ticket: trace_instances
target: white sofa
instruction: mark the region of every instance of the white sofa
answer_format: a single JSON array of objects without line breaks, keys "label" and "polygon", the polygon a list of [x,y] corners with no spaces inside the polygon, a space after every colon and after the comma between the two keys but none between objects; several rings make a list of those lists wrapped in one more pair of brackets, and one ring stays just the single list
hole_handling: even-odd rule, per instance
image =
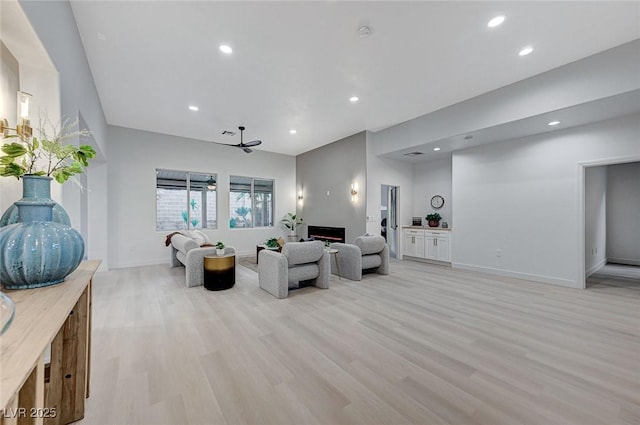
[{"label": "white sofa", "polygon": [[[204,257],[210,255],[216,255],[216,248],[212,246],[201,247],[199,243],[202,239],[197,239],[186,236],[182,234],[176,234],[171,237],[171,265],[174,267],[185,266],[186,286],[189,287],[203,285],[204,281]],[[230,254],[235,253],[234,247],[225,247],[225,254]]]}]

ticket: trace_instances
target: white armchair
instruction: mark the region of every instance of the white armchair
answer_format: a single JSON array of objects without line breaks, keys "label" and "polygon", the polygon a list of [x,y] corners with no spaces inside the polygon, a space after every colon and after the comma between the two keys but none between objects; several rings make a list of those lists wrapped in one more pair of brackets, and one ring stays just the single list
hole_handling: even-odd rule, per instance
[{"label": "white armchair", "polygon": [[331,269],[333,274],[337,274],[339,268],[341,276],[351,280],[358,281],[362,280],[363,270],[372,271],[384,275],[389,274],[389,249],[383,236],[360,236],[355,239],[354,244],[336,243],[331,244],[331,248],[336,249],[338,252],[331,259]]},{"label": "white armchair", "polygon": [[[189,287],[203,285],[204,281],[204,257],[210,255],[216,255],[216,249],[214,246],[204,247],[200,247],[196,240],[180,234],[176,234],[171,237],[171,266],[176,267],[184,265],[186,278],[186,286]],[[225,254],[230,254],[235,253],[235,249],[229,246],[225,248]]]},{"label": "white armchair", "polygon": [[324,248],[323,242],[319,241],[311,242],[290,242],[285,244],[281,253],[269,250],[260,251],[258,264],[259,286],[264,290],[277,298],[286,298],[290,288],[298,288],[301,281],[309,281],[311,285],[324,289],[329,289],[330,265],[329,254]]}]

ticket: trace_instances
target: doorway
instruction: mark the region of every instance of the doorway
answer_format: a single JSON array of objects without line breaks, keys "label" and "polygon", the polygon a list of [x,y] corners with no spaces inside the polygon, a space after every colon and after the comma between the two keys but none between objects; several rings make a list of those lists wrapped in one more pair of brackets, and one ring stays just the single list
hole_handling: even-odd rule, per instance
[{"label": "doorway", "polygon": [[398,222],[398,204],[399,186],[381,185],[381,200],[380,213],[381,221],[380,223],[382,236],[386,239],[390,252],[390,257],[394,258],[398,258],[398,243],[399,239]]},{"label": "doorway", "polygon": [[582,270],[585,279],[583,288],[612,291],[629,290],[635,294],[640,294],[640,212],[640,191],[636,185],[640,179],[640,161],[611,161],[611,162],[583,165],[583,242],[583,252],[584,260]]}]

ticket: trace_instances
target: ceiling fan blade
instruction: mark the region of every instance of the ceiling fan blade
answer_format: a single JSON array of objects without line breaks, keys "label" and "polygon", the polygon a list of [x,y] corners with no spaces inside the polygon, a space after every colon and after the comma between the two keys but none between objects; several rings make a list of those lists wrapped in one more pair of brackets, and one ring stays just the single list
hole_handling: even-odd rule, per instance
[{"label": "ceiling fan blade", "polygon": [[226,146],[239,146],[239,144],[231,144],[219,142],[212,141],[212,143],[213,143]]},{"label": "ceiling fan blade", "polygon": [[246,153],[252,153],[253,151],[253,150],[247,147],[243,147],[243,151]]},{"label": "ceiling fan blade", "polygon": [[243,144],[243,146],[251,147],[260,145],[263,142],[260,140],[255,140]]}]

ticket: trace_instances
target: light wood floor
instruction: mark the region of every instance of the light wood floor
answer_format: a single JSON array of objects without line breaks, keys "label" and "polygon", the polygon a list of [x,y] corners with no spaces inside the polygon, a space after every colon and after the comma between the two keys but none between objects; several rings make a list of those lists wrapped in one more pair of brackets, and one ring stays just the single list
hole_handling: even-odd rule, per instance
[{"label": "light wood floor", "polygon": [[232,290],[216,292],[184,287],[184,269],[154,266],[118,270],[96,275],[94,282],[94,315],[92,383],[85,419],[79,424],[410,424],[546,424],[640,424],[640,299],[633,290],[610,293],[571,289],[461,271],[414,262],[393,261],[390,276],[366,275],[362,282],[332,279],[330,290],[307,288],[292,292],[288,299],[278,300],[258,288],[256,273],[238,265],[236,285]]},{"label": "light wood floor", "polygon": [[[621,291],[630,296],[634,295],[640,297],[640,266],[625,265],[608,263],[602,267],[587,279],[587,288],[591,290],[596,290],[601,292],[614,293]],[[629,290],[636,290],[630,293]]]}]

